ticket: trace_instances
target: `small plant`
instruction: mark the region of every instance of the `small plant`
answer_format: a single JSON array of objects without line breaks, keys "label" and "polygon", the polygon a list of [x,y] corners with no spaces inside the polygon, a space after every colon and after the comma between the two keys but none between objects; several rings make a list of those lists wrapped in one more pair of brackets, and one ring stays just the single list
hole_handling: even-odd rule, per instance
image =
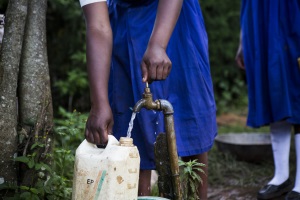
[{"label": "small plant", "polygon": [[202,184],[203,182],[200,176],[200,172],[206,175],[202,167],[205,167],[205,164],[201,163],[200,163],[196,160],[185,162],[181,160],[179,160],[179,165],[181,168],[181,179],[182,185],[181,183],[183,194],[183,199],[188,200],[199,200],[198,188],[199,184]]},{"label": "small plant", "polygon": [[62,148],[71,150],[74,155],[76,149],[81,142],[83,141],[84,137],[84,132],[85,126],[88,116],[87,114],[78,112],[79,111],[74,110],[71,112],[66,111],[63,107],[59,107],[58,112],[61,117],[59,118],[61,119],[55,119],[55,125],[54,129],[55,135],[55,146],[58,147],[62,147]]},{"label": "small plant", "polygon": [[[71,182],[64,177],[60,176],[56,171],[55,168],[51,167],[47,164],[43,162],[39,161],[37,152],[42,148],[46,147],[44,144],[37,142],[30,147],[30,149],[33,152],[24,156],[15,157],[14,161],[22,163],[28,167],[33,173],[38,175],[36,179],[33,177],[31,181],[33,183],[29,186],[22,185],[18,186],[18,185],[7,184],[3,186],[0,189],[9,190],[14,190],[15,192],[14,196],[5,198],[3,199],[20,200],[40,200],[44,199],[53,200],[57,200],[70,199],[72,190],[69,186]],[[51,157],[54,156],[50,153],[44,156]]]}]

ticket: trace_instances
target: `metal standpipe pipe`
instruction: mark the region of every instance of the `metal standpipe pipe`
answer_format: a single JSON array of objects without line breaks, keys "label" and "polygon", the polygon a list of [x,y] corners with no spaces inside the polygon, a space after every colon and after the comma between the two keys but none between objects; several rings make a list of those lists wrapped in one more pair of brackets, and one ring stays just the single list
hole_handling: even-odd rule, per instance
[{"label": "metal standpipe pipe", "polygon": [[172,175],[172,181],[174,192],[175,200],[182,200],[182,196],[181,192],[180,183],[179,169],[177,149],[176,143],[176,139],[174,125],[174,119],[173,115],[174,111],[172,106],[171,103],[166,100],[161,99],[159,100],[153,101],[152,96],[152,92],[151,94],[150,89],[147,82],[145,90],[143,94],[143,98],[136,103],[133,109],[133,112],[137,113],[143,108],[147,108],[145,109],[152,110],[163,111],[164,117],[164,123],[166,134],[168,147],[168,151],[170,160],[170,164]]}]

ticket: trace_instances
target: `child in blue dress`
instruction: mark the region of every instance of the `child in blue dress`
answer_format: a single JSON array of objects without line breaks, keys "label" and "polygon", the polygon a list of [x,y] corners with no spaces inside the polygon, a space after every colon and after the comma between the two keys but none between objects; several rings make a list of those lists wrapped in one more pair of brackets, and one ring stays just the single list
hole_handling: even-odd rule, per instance
[{"label": "child in blue dress", "polygon": [[[102,0],[80,0],[86,21],[87,31],[87,67],[89,76],[91,97],[91,111],[87,122],[85,136],[92,143],[101,144],[107,142],[107,134],[113,133],[117,138],[126,136],[128,127],[132,112],[131,108],[141,99],[145,86],[146,81],[151,82],[150,87],[154,99],[166,99],[171,103],[174,109],[174,120],[178,154],[185,161],[196,159],[200,162],[206,164],[205,170],[206,175],[200,174],[203,180],[203,184],[199,186],[198,191],[201,199],[207,199],[207,153],[211,148],[217,133],[216,120],[216,111],[208,55],[208,43],[203,19],[198,1],[194,0],[111,0],[107,2],[99,2]],[[141,166],[139,188],[139,196],[146,196],[150,195],[150,184],[151,170],[155,169],[154,154],[154,144],[157,134],[164,132],[163,116],[162,112],[155,112],[142,109],[135,120],[131,136],[139,150],[141,158]]]},{"label": "child in blue dress", "polygon": [[[289,192],[286,196],[286,200],[296,199],[300,199],[300,69],[297,61],[300,56],[300,0],[243,0],[241,14],[241,41],[236,60],[239,66],[246,70],[248,89],[249,102],[248,125],[254,127],[258,127],[266,125],[270,125],[271,137],[275,169],[274,177],[258,192],[258,199],[272,199]],[[294,127],[297,164],[295,184],[289,178],[289,158],[291,134],[292,127]]]}]

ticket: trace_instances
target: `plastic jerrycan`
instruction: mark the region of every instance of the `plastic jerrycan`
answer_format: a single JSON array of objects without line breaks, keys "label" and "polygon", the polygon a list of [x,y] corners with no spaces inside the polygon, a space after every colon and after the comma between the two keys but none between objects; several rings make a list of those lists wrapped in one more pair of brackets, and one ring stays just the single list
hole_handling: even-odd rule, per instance
[{"label": "plastic jerrycan", "polygon": [[85,140],[80,144],[76,151],[75,158],[73,185],[72,200],[137,200],[140,160],[139,152],[136,146],[134,146],[132,138],[122,137],[120,139],[120,143],[114,136],[110,135],[108,137],[108,143],[105,149],[98,148],[96,145],[90,143]]}]

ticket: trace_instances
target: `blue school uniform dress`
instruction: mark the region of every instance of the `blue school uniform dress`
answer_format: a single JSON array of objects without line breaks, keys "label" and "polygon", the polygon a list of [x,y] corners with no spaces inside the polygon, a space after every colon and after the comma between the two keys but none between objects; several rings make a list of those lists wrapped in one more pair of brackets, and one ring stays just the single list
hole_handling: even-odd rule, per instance
[{"label": "blue school uniform dress", "polygon": [[[153,82],[150,87],[154,100],[159,99],[166,99],[171,103],[174,109],[174,121],[177,145],[179,156],[186,156],[198,154],[208,151],[212,146],[217,132],[216,123],[216,109],[213,92],[213,88],[210,71],[208,52],[208,43],[202,14],[197,0],[184,0],[183,7],[178,21],[167,48],[167,53],[172,62],[172,70],[167,80]],[[129,122],[132,114],[132,109],[137,101],[141,100],[145,85],[142,81],[142,73],[140,68],[140,64],[153,28],[158,4],[158,0],[129,0],[125,1],[119,0],[109,0],[108,3],[113,34],[113,45],[112,66],[110,76],[109,88],[111,105],[114,117],[114,126],[113,133],[117,138],[126,136]],[[131,135],[136,146],[138,147],[141,158],[141,169],[155,169],[154,156],[154,145],[157,135],[164,131],[163,113],[158,111],[150,111],[143,108],[136,117]]]},{"label": "blue school uniform dress", "polygon": [[297,61],[300,56],[300,0],[243,0],[241,14],[242,42],[243,47],[248,87],[249,104],[248,125],[254,127],[258,127],[282,120],[286,120],[291,123],[300,124],[300,71]]}]

